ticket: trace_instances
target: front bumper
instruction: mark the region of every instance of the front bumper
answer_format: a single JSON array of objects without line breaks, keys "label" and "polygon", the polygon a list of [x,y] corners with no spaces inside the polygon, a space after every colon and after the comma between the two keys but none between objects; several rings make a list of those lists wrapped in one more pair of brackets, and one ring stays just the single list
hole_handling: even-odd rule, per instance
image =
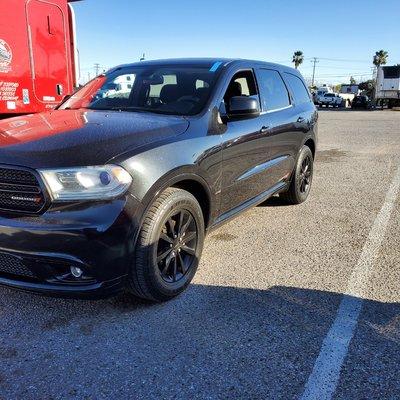
[{"label": "front bumper", "polygon": [[[129,266],[133,259],[134,245],[143,206],[130,194],[109,202],[88,202],[80,204],[66,204],[51,207],[43,215],[31,217],[0,216],[0,285],[55,296],[91,298],[102,298],[122,291]],[[80,278],[74,278],[70,272],[70,266],[78,267],[84,272]]]}]

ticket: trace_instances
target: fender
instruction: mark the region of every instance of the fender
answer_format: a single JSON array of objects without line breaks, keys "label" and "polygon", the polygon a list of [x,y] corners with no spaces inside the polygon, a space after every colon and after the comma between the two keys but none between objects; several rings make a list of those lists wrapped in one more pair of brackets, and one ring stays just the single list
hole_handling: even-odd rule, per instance
[{"label": "fender", "polygon": [[162,192],[169,187],[173,186],[180,182],[190,180],[199,183],[202,187],[207,197],[209,208],[208,215],[205,215],[205,220],[209,222],[206,227],[206,232],[209,226],[211,226],[216,218],[219,208],[219,197],[212,193],[205,179],[195,173],[193,166],[184,166],[174,171],[172,171],[166,174],[153,184],[141,201],[143,208],[140,214],[140,219],[138,220],[134,230],[134,234],[132,243],[134,248],[136,244],[140,230],[148,210],[151,206],[155,198]]}]

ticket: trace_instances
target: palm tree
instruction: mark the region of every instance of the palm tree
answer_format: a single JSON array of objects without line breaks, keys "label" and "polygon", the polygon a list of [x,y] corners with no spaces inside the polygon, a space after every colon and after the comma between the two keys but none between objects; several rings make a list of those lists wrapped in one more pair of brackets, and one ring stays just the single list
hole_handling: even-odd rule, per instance
[{"label": "palm tree", "polygon": [[374,85],[375,87],[373,92],[373,96],[375,100],[377,104],[379,102],[376,100],[377,94],[378,72],[379,68],[381,65],[385,65],[387,63],[388,53],[389,52],[382,50],[378,50],[380,51],[376,51],[375,55],[373,57],[373,63],[377,70],[376,71],[376,75]]},{"label": "palm tree", "polygon": [[378,50],[373,57],[373,64],[377,67],[387,64],[388,52],[383,50]]},{"label": "palm tree", "polygon": [[295,51],[293,55],[292,61],[294,64],[296,69],[302,64],[304,60],[304,56],[302,51]]}]

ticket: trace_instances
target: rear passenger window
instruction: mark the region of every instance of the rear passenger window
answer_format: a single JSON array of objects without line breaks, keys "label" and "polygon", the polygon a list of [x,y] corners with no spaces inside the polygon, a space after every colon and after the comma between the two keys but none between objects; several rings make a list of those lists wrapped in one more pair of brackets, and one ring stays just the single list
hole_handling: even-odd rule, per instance
[{"label": "rear passenger window", "polygon": [[285,73],[285,79],[286,77],[288,83],[292,90],[294,98],[296,104],[300,104],[304,103],[311,102],[311,99],[309,93],[302,80],[298,77],[290,73]]},{"label": "rear passenger window", "polygon": [[267,69],[258,69],[259,84],[260,92],[262,100],[263,110],[270,111],[288,107],[290,104],[289,94],[280,74],[279,75],[278,71]]}]

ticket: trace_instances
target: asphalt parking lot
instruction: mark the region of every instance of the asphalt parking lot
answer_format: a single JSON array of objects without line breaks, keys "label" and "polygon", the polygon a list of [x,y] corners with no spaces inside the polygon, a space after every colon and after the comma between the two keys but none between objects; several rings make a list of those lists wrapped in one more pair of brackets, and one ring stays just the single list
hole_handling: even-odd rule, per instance
[{"label": "asphalt parking lot", "polygon": [[400,399],[400,205],[398,189],[400,158],[400,111],[338,111],[333,109],[320,111],[319,142],[312,193],[308,201],[300,206],[285,206],[274,198],[215,231],[208,237],[200,268],[193,284],[185,294],[166,304],[150,304],[121,297],[96,302],[45,298],[0,287],[0,399],[195,399],[324,399],[331,393],[334,399]]}]

